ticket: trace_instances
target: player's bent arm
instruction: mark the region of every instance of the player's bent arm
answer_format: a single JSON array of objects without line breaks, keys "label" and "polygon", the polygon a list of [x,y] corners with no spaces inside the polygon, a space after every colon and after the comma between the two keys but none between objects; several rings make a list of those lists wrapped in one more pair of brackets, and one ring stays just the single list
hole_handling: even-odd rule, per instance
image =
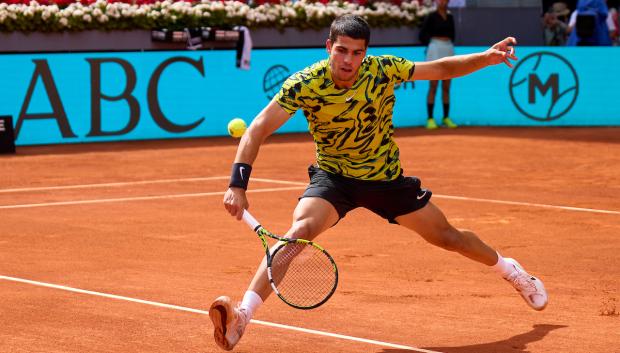
[{"label": "player's bent arm", "polygon": [[[251,166],[257,156],[260,147],[267,137],[274,132],[289,119],[291,115],[287,112],[273,99],[258,115],[253,121],[248,129],[242,137],[238,147],[235,159],[235,163],[242,163]],[[223,201],[225,209],[233,216],[240,220],[243,214],[243,210],[249,208],[249,204],[245,192],[245,188],[230,186],[226,192]],[[250,170],[246,170],[247,174],[245,181],[245,185],[247,185]],[[233,166],[233,176],[235,169]]]},{"label": "player's bent arm", "polygon": [[252,122],[246,133],[242,137],[236,154],[235,163],[246,163],[252,165],[257,156],[260,147],[267,137],[271,135],[292,116],[286,111],[273,99],[257,116]]},{"label": "player's bent arm", "polygon": [[487,66],[486,61],[487,62],[482,53],[475,53],[475,54],[452,56],[428,62],[417,62],[411,80],[443,80],[450,79],[466,75],[479,70]]},{"label": "player's bent arm", "polygon": [[452,56],[429,62],[418,62],[412,75],[409,80],[445,80],[466,75],[488,66],[503,63],[512,68],[511,60],[517,60],[515,54],[514,45],[516,45],[516,40],[512,37],[508,37],[494,45],[486,51],[472,54]]}]

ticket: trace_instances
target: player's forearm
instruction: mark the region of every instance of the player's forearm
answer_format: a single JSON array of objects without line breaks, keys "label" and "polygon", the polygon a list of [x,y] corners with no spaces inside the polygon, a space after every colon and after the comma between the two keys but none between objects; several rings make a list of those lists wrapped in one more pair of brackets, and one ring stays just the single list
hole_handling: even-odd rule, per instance
[{"label": "player's forearm", "polygon": [[235,163],[244,163],[252,165],[257,157],[260,147],[268,135],[264,131],[263,127],[258,123],[253,122],[241,139],[237,151],[235,159]]},{"label": "player's forearm", "polygon": [[[260,146],[266,136],[263,134],[257,121],[260,121],[260,114],[243,135],[240,142],[232,169],[229,185],[229,189],[224,200],[225,206],[231,214],[236,215],[239,220],[241,215],[237,206],[241,205],[243,208],[247,208],[247,201],[242,190],[247,190],[248,184],[252,169],[252,165],[256,159]],[[235,201],[238,197],[241,203]],[[237,196],[231,196],[231,192]]]},{"label": "player's forearm", "polygon": [[441,68],[440,70],[442,78],[437,79],[439,80],[450,79],[466,75],[479,70],[489,65],[486,54],[483,52],[477,53],[448,57],[438,60],[438,65],[439,63]]}]

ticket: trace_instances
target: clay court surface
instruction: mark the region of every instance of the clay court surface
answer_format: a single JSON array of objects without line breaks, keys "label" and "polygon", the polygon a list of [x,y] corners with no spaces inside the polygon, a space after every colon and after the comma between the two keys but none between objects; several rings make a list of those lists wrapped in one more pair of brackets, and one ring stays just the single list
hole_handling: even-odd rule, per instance
[{"label": "clay court surface", "polygon": [[[540,313],[529,308],[516,292],[491,269],[425,243],[419,236],[361,209],[354,211],[317,240],[333,254],[340,270],[340,286],[330,301],[314,311],[298,311],[271,297],[258,312],[235,351],[252,353],[351,352],[393,353],[410,352],[483,353],[541,352],[608,353],[620,350],[620,128],[555,128],[535,129],[465,128],[449,131],[428,132],[422,129],[402,129],[395,132],[406,174],[419,176],[434,193],[433,200],[455,226],[471,229],[507,257],[514,257],[545,282],[551,299],[548,308]],[[0,352],[217,352],[207,311],[211,300],[224,293],[239,301],[263,252],[259,241],[246,225],[228,216],[221,204],[237,143],[231,138],[202,139],[18,148],[18,155],[0,157]],[[253,214],[270,230],[282,233],[290,226],[292,211],[307,181],[306,168],[314,159],[314,147],[308,135],[273,136],[262,149],[253,171],[249,197]]]}]

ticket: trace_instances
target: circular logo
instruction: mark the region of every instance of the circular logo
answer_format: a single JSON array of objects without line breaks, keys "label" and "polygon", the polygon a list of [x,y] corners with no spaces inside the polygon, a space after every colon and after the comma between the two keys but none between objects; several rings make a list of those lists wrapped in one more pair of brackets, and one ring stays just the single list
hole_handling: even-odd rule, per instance
[{"label": "circular logo", "polygon": [[263,89],[268,99],[271,100],[278,92],[285,80],[290,76],[290,72],[288,68],[282,65],[277,64],[271,67],[267,70],[264,76],[263,81]]},{"label": "circular logo", "polygon": [[549,121],[558,119],[569,111],[575,103],[579,92],[579,85],[577,73],[569,61],[557,54],[550,52],[537,52],[527,56],[520,61],[511,74],[509,86],[511,99],[518,110],[528,118],[539,121]]}]

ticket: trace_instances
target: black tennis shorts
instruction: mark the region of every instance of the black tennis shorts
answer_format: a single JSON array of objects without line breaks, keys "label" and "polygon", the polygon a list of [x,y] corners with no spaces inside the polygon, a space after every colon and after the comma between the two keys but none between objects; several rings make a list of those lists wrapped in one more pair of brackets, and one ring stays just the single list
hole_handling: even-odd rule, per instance
[{"label": "black tennis shorts", "polygon": [[421,181],[416,177],[406,177],[401,175],[397,179],[390,181],[370,181],[354,179],[327,172],[312,164],[308,169],[310,183],[300,198],[311,197],[318,197],[326,200],[334,206],[338,213],[340,218],[344,217],[348,212],[358,207],[364,207],[377,214],[392,223],[396,223],[395,218],[412,212],[422,208],[428,203],[432,195],[430,190],[421,188]]}]

